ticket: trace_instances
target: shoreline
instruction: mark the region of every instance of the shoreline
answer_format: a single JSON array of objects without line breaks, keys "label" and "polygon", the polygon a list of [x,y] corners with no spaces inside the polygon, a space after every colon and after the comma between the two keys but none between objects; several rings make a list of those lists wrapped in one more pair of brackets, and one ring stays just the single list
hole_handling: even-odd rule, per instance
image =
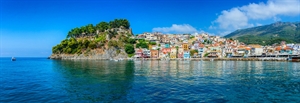
[{"label": "shoreline", "polygon": [[[143,61],[145,60],[146,61],[176,61],[180,60],[181,61],[189,60],[190,61],[291,61],[287,59],[289,58],[283,57],[279,58],[269,57],[265,57],[263,58],[184,58],[186,59],[182,58],[173,58],[169,59],[161,58],[124,58],[121,60],[115,59],[99,58],[80,58],[82,59],[74,58],[51,58],[49,59],[56,60],[109,60],[113,61],[115,60],[119,61],[126,60]],[[300,60],[293,60],[293,62],[300,62]]]}]

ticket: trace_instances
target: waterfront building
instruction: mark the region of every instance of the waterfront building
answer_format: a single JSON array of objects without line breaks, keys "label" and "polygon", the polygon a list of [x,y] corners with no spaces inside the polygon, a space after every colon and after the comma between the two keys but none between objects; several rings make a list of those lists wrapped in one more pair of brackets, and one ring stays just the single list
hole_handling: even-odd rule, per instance
[{"label": "waterfront building", "polygon": [[143,49],[143,58],[150,58],[151,54],[150,55],[150,50],[146,49]]},{"label": "waterfront building", "polygon": [[184,51],[183,48],[178,48],[178,51],[177,58],[183,58]]},{"label": "waterfront building", "polygon": [[188,43],[183,43],[182,46],[184,50],[184,51],[188,51],[189,50],[189,46]]},{"label": "waterfront building", "polygon": [[251,56],[260,56],[264,53],[267,53],[265,52],[264,52],[262,46],[257,44],[251,44],[247,46],[251,47],[251,51],[250,52]]},{"label": "waterfront building", "polygon": [[159,58],[159,51],[157,50],[150,50],[151,54],[151,56],[150,54],[151,58]]},{"label": "waterfront building", "polygon": [[184,51],[183,58],[185,59],[190,58],[190,51]]},{"label": "waterfront building", "polygon": [[174,47],[171,48],[170,58],[176,58],[177,53],[177,49]]},{"label": "waterfront building", "polygon": [[171,48],[163,48],[162,51],[163,54],[166,54],[171,53]]},{"label": "waterfront building", "polygon": [[199,44],[198,51],[198,55],[201,59],[204,55],[204,51],[206,51],[206,49],[204,44]]},{"label": "waterfront building", "polygon": [[135,53],[134,57],[137,58],[142,58],[143,56],[143,50],[141,49],[135,49]]}]

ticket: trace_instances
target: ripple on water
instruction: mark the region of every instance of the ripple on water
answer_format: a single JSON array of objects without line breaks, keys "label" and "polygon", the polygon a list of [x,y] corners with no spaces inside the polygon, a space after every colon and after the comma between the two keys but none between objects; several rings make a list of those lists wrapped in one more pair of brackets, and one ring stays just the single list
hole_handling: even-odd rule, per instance
[{"label": "ripple on water", "polygon": [[300,63],[286,62],[245,61],[151,61],[121,61],[117,62],[111,61],[97,61],[93,60],[85,61],[61,61],[38,58],[22,58],[15,62],[1,58],[1,71],[0,86],[0,102],[190,102],[194,103],[199,102],[300,102],[300,78]]}]

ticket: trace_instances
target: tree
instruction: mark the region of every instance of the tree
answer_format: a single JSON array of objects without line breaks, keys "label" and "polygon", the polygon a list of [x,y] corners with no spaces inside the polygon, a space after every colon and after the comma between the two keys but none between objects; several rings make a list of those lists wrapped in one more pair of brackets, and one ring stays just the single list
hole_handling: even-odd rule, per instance
[{"label": "tree", "polygon": [[89,35],[94,35],[95,31],[93,24],[89,24],[86,26],[87,32]]},{"label": "tree", "polygon": [[136,40],[131,38],[129,38],[127,42],[131,44],[135,44],[136,42]]},{"label": "tree", "polygon": [[83,26],[78,30],[81,32],[79,32],[81,35],[81,37],[86,36],[87,30],[85,26]]},{"label": "tree", "polygon": [[141,42],[136,44],[136,48],[141,48],[139,47],[144,48],[148,48],[148,44],[145,42]]},{"label": "tree", "polygon": [[125,52],[128,54],[133,54],[135,52],[134,47],[132,44],[126,44],[125,47]]},{"label": "tree", "polygon": [[84,40],[82,44],[84,49],[87,48],[90,42],[89,40]]},{"label": "tree", "polygon": [[121,21],[120,26],[126,27],[124,28],[129,29],[130,25],[129,21],[126,19],[120,19],[120,23]]},{"label": "tree", "polygon": [[89,48],[93,49],[96,48],[96,43],[95,42],[91,42],[90,44],[89,42]]},{"label": "tree", "polygon": [[190,52],[190,56],[193,56],[195,54],[193,53],[198,53],[198,50],[191,50]]},{"label": "tree", "polygon": [[151,42],[148,44],[155,45],[156,45],[156,42]]},{"label": "tree", "polygon": [[127,29],[129,29],[130,25],[130,24],[127,19],[116,19],[114,20],[109,22],[109,26],[112,28],[118,28],[122,26]]},{"label": "tree", "polygon": [[195,36],[190,36],[190,40],[191,39],[195,38]]},{"label": "tree", "polygon": [[100,23],[96,25],[96,29],[100,31],[100,32],[104,32],[105,30],[109,29],[109,23],[105,22],[100,22]]}]

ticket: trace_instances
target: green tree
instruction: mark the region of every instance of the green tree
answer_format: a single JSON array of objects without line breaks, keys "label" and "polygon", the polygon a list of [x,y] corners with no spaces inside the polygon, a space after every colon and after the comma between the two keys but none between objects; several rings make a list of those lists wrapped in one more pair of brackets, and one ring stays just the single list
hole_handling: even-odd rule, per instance
[{"label": "green tree", "polygon": [[93,34],[94,36],[95,31],[96,31],[93,25],[94,24],[88,24],[86,27],[88,35],[92,36]]},{"label": "green tree", "polygon": [[132,44],[126,44],[125,47],[125,52],[128,54],[133,54],[135,52],[134,47]]},{"label": "green tree", "polygon": [[195,54],[193,53],[198,53],[198,50],[190,50],[190,56],[193,56]]},{"label": "green tree", "polygon": [[135,44],[136,42],[136,40],[131,38],[130,38],[126,41],[131,44]]},{"label": "green tree", "polygon": [[89,48],[94,49],[96,48],[96,43],[95,42],[91,42],[90,44],[89,42]]},{"label": "green tree", "polygon": [[151,42],[148,44],[155,45],[156,45],[156,42]]},{"label": "green tree", "polygon": [[100,23],[96,25],[96,29],[100,31],[100,32],[104,32],[105,30],[109,29],[109,23],[105,22],[100,22]]},{"label": "green tree", "polygon": [[148,44],[145,42],[140,42],[142,43],[138,43],[136,44],[136,48],[141,48],[139,47],[144,48],[148,48]]},{"label": "green tree", "polygon": [[86,36],[87,32],[87,30],[85,26],[83,26],[79,29],[80,33],[79,31],[80,34],[78,34],[82,36],[80,37]]}]

